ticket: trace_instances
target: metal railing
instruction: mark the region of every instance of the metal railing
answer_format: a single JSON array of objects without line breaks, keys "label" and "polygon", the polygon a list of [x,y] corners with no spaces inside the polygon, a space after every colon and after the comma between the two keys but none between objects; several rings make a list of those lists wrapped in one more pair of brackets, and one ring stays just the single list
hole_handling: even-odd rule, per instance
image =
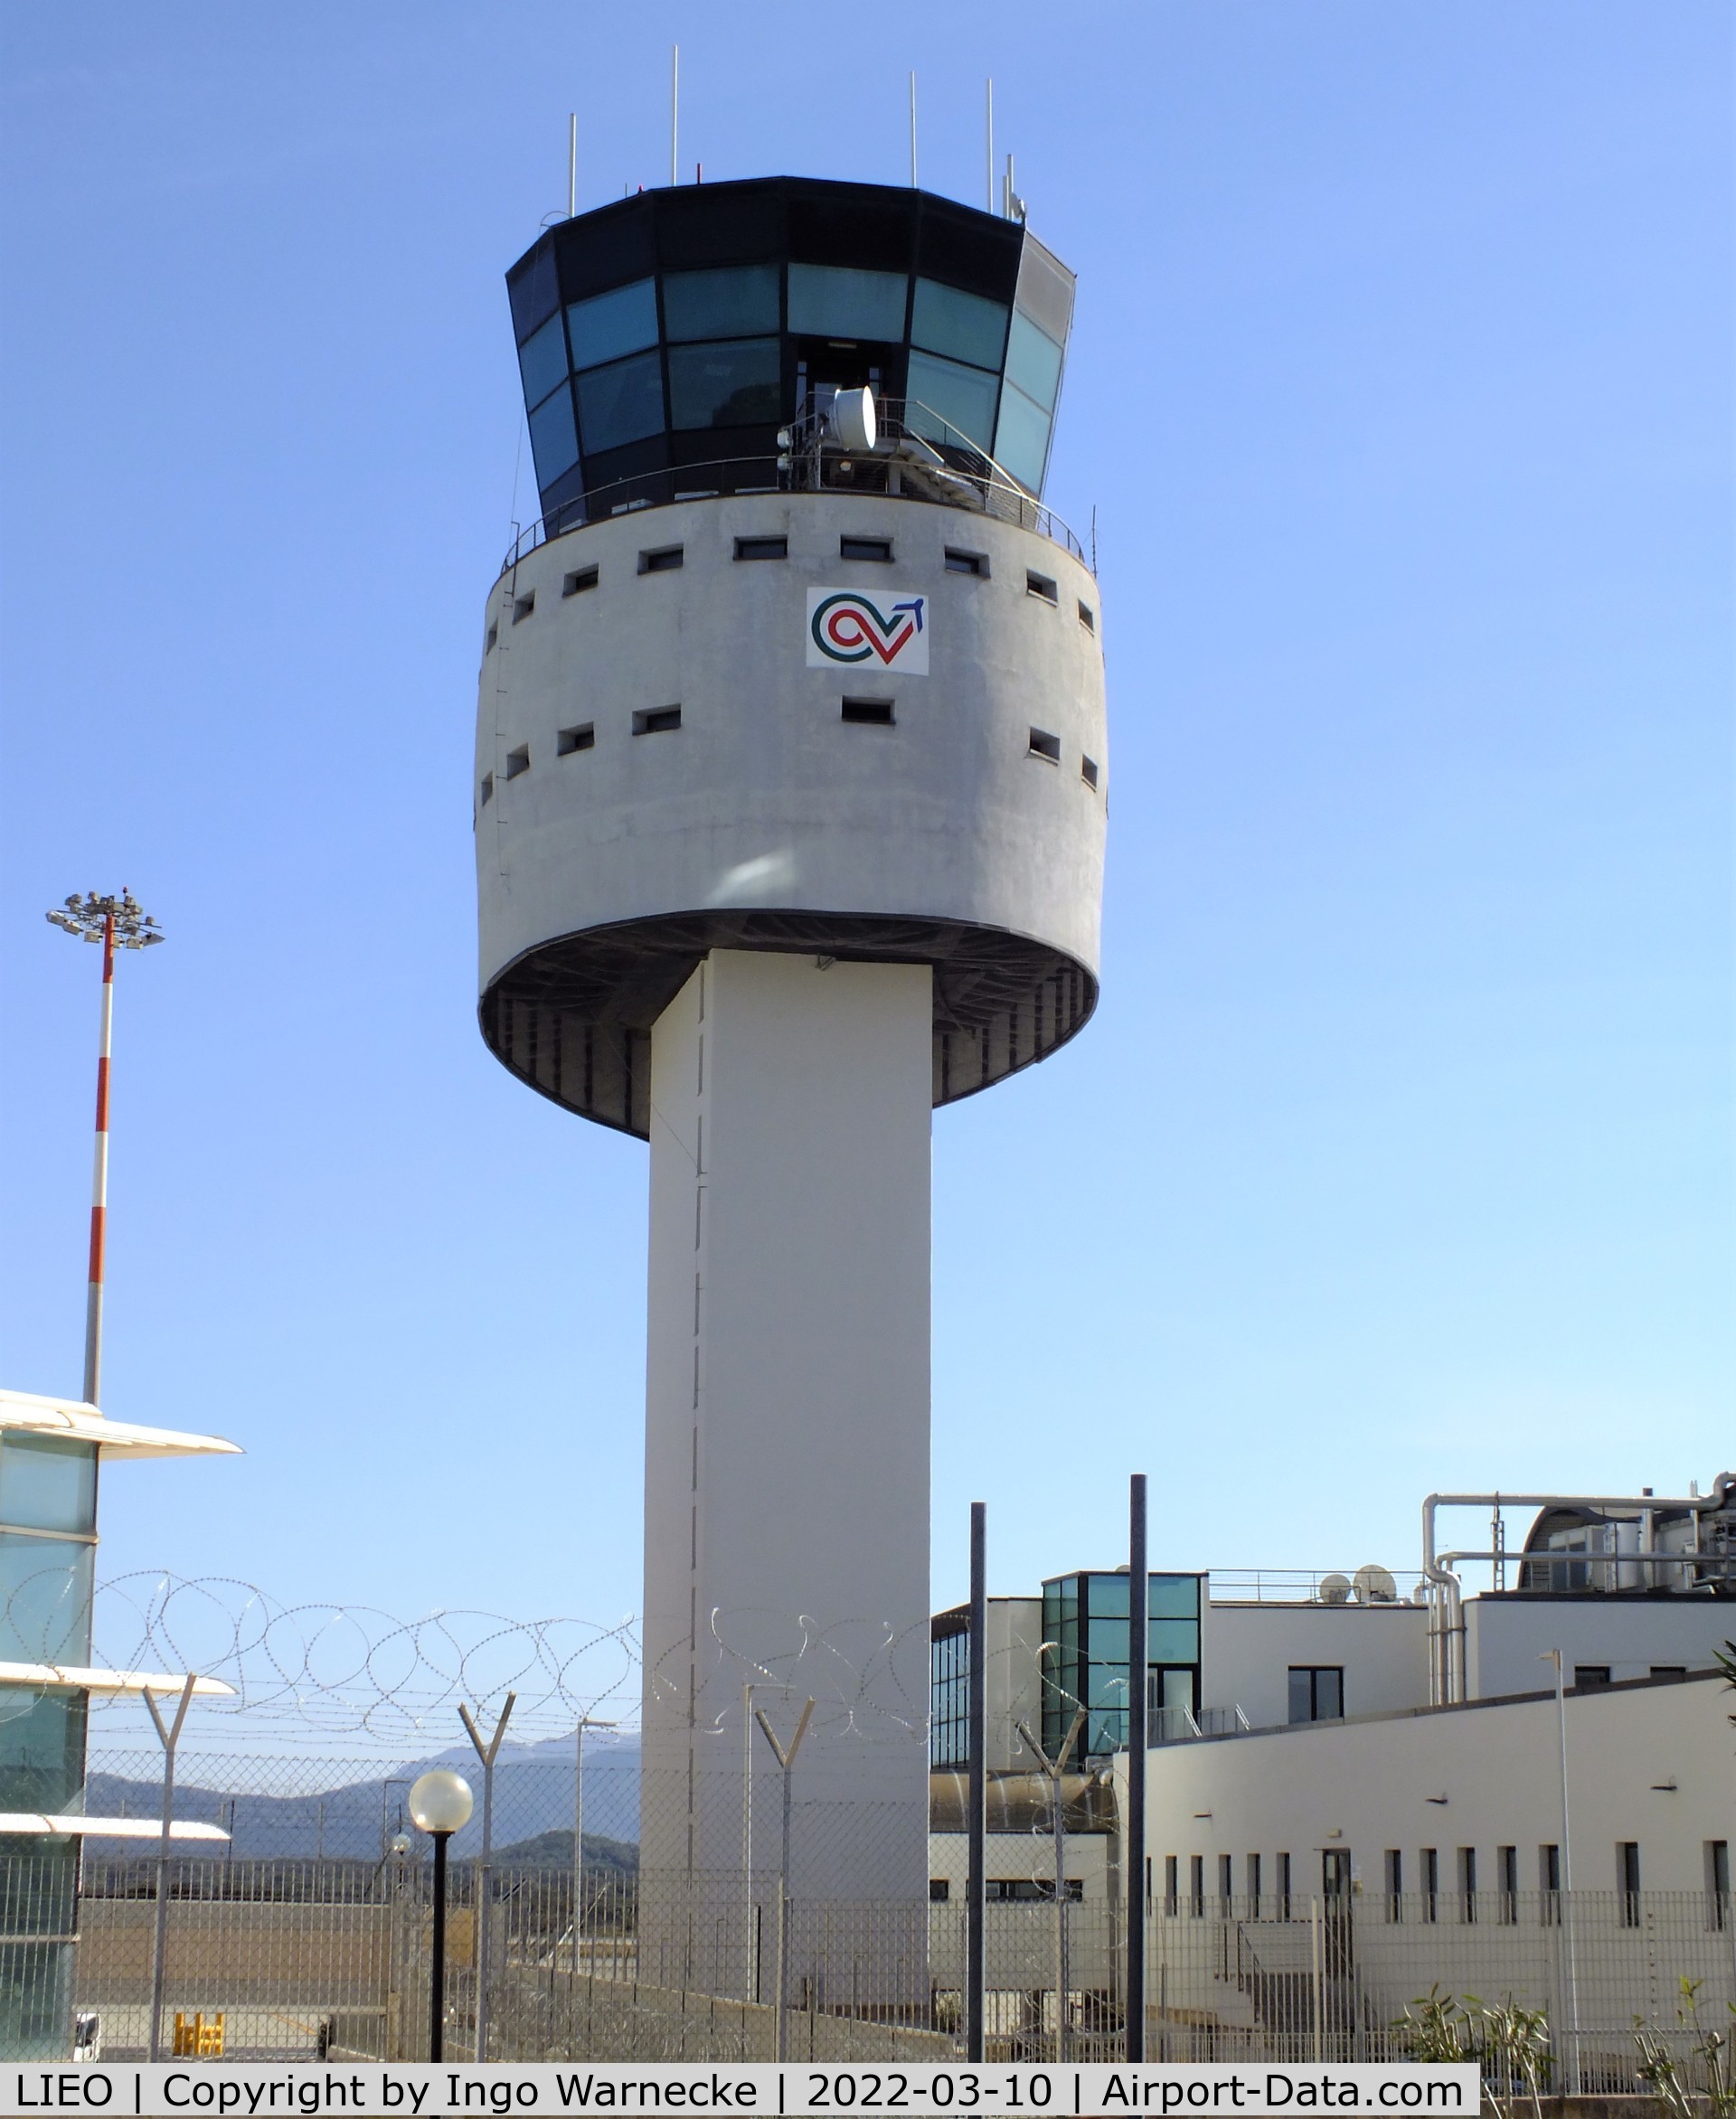
[{"label": "metal railing", "polygon": [[848,449],[838,437],[825,406],[806,410],[782,430],[777,452],[664,467],[617,480],[565,502],[520,532],[502,561],[501,574],[509,574],[530,551],[569,532],[618,516],[689,500],[769,493],[846,492],[925,502],[982,514],[1032,532],[1061,546],[1081,563],[1091,564],[1079,538],[1061,516],[1025,490],[986,452],[921,400],[876,400],[878,438],[873,450]]},{"label": "metal railing", "polygon": [[1387,1606],[1411,1604],[1425,1577],[1418,1571],[1393,1571],[1392,1575],[1395,1594],[1392,1598],[1368,1599],[1357,1594],[1354,1570],[1250,1569],[1211,1569],[1207,1581],[1212,1603],[1236,1604],[1338,1604],[1376,1601]]}]

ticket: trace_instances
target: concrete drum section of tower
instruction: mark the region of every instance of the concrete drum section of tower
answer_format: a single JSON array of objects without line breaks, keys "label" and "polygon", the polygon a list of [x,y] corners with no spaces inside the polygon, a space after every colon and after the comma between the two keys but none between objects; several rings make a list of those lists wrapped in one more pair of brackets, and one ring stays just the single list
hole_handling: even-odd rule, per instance
[{"label": "concrete drum section of tower", "polygon": [[[482,1032],[505,1065],[567,1108],[648,1139],[652,1156],[646,1482],[644,1935],[671,1980],[736,1982],[744,1926],[777,1892],[776,1764],[747,1719],[757,1702],[788,1733],[808,1693],[818,1702],[798,1765],[791,1888],[798,1898],[900,1900],[917,1922],[927,1893],[930,1111],[1048,1055],[1080,1028],[1095,1003],[1108,772],[1099,595],[1080,548],[1040,499],[1071,313],[1072,277],[1022,225],[915,191],[774,178],[649,193],[556,225],[507,275],[544,516],[487,596],[475,779]],[[878,2004],[920,1998],[921,1939],[889,1932],[867,1973]]]}]

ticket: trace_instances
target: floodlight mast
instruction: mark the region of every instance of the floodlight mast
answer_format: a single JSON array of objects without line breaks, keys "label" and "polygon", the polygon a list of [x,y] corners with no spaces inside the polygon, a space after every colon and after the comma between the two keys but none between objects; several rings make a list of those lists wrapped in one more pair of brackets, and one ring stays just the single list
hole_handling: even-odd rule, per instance
[{"label": "floodlight mast", "polygon": [[165,939],[153,917],[146,915],[125,886],[119,897],[71,894],[61,908],[47,912],[48,921],[90,944],[100,943],[103,950],[90,1232],[82,1398],[92,1406],[99,1404],[105,1272],[108,1128],[108,1098],[111,1053],[114,961],[116,948],[142,949]]}]

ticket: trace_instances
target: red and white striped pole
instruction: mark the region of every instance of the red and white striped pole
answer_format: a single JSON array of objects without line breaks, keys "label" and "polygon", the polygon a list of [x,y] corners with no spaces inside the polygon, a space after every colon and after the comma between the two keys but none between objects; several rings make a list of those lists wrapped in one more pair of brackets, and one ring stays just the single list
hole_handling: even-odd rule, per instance
[{"label": "red and white striped pole", "polygon": [[118,898],[71,895],[61,909],[46,915],[51,923],[90,943],[100,943],[103,949],[99,1051],[98,1069],[92,1196],[88,1277],[83,1397],[87,1403],[99,1404],[105,1270],[110,1076],[115,955],[117,948],[142,949],[165,938],[154,919],[124,890]]},{"label": "red and white striped pole", "polygon": [[114,916],[110,911],[104,917],[100,1027],[98,1067],[92,1193],[82,1399],[90,1405],[99,1405],[108,1146],[108,1106],[112,1032],[114,956]]}]

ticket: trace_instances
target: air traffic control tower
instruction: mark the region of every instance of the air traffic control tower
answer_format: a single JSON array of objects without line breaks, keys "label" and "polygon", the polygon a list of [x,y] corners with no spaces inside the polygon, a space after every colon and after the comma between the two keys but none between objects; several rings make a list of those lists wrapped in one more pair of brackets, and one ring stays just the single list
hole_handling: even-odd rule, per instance
[{"label": "air traffic control tower", "polygon": [[1099,590],[1078,542],[1041,500],[1072,308],[1073,277],[1023,225],[913,189],[780,178],[659,190],[553,225],[506,275],[542,510],[487,597],[473,790],[480,916],[480,1028],[501,1063],[553,1102],[650,1142],[642,1872],[712,1894],[721,1934],[733,1893],[775,1893],[778,1766],[744,1715],[761,1706],[786,1743],[807,1696],[818,1702],[795,1770],[797,1898],[926,1899],[931,1113],[1050,1055],[1081,1028],[1096,1003],[1107,765]]}]

